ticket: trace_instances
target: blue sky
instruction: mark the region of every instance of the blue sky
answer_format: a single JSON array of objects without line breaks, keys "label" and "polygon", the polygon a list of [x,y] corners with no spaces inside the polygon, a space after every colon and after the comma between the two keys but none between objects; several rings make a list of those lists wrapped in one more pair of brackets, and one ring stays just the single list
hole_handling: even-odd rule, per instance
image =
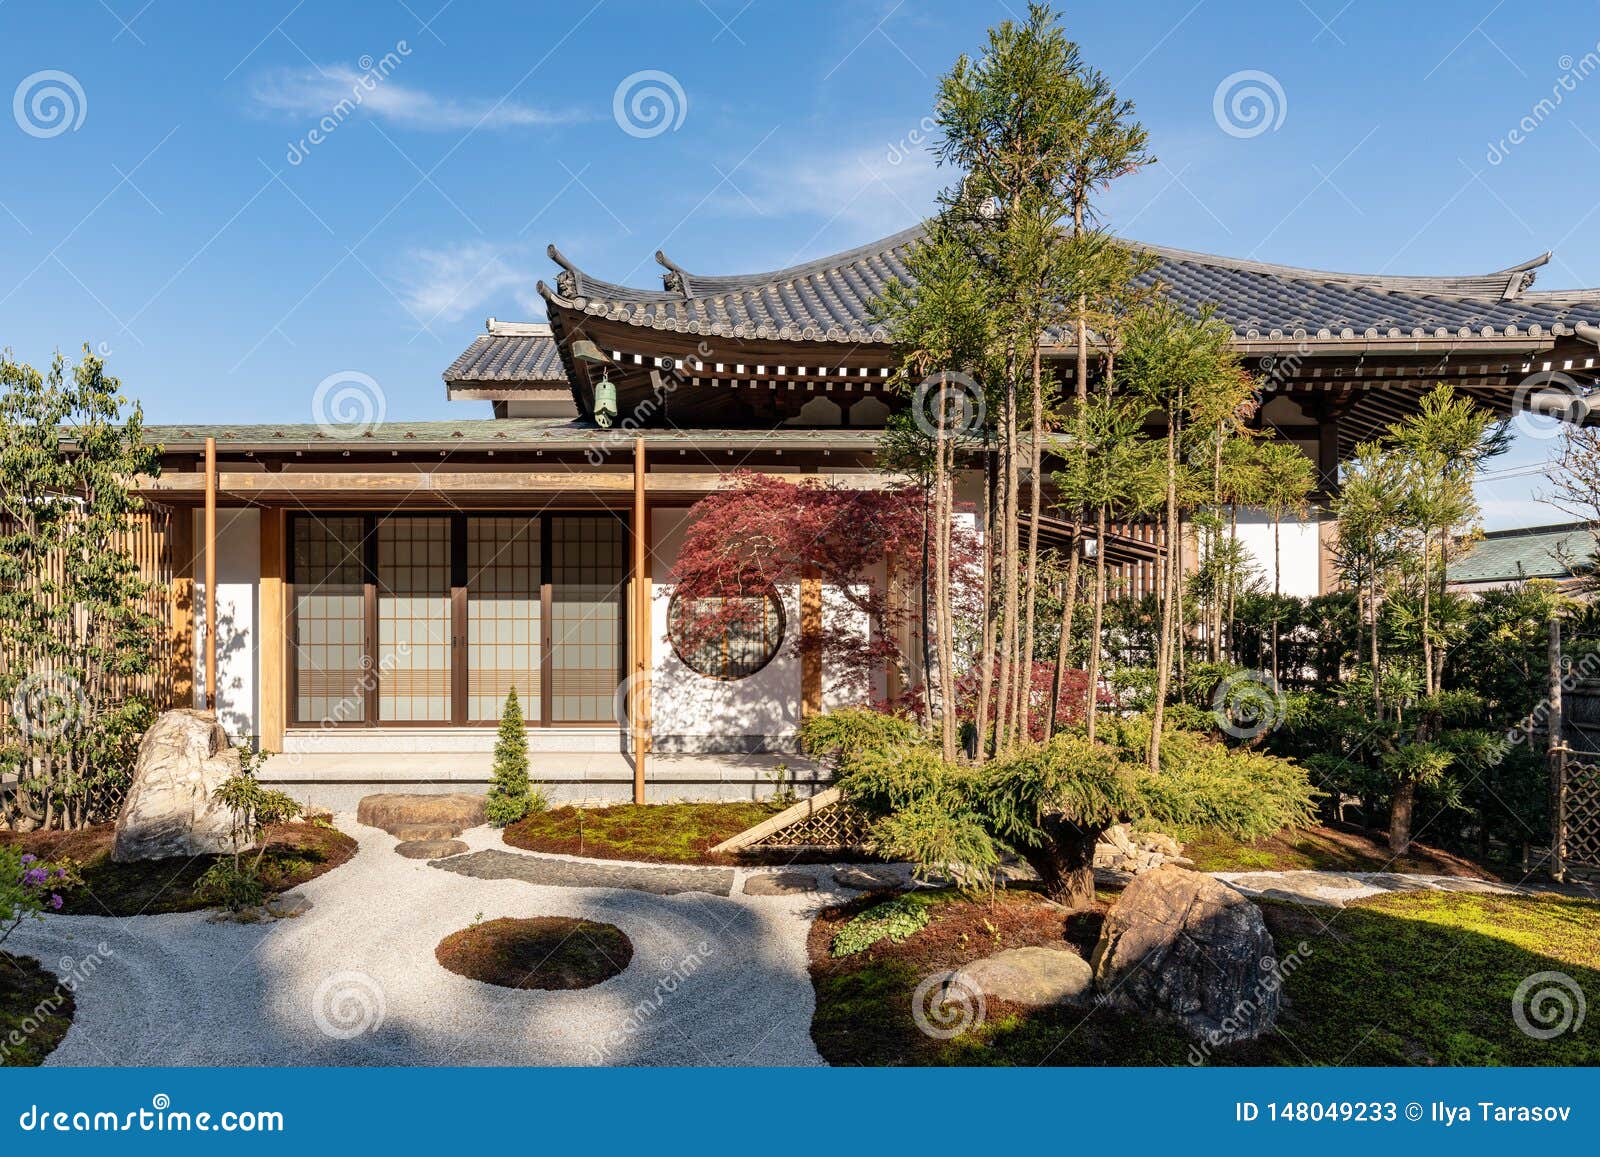
[{"label": "blue sky", "polygon": [[[380,0],[358,4],[157,0],[0,1],[0,97],[13,94],[12,117],[0,116],[0,344],[37,363],[87,342],[102,348],[152,421],[309,421],[316,384],[335,372],[364,372],[382,386],[390,419],[478,415],[486,404],[446,404],[439,375],[489,317],[539,320],[548,242],[607,279],[654,285],[658,246],[689,269],[715,273],[775,268],[870,240],[915,222],[942,181],[918,143],[937,77],[1018,2],[780,3],[775,0],[568,0],[564,3]],[[1486,271],[1555,249],[1540,288],[1600,284],[1600,3],[1507,4],[1299,0],[1252,4],[1178,2],[1065,5],[1070,34],[1137,106],[1160,162],[1118,184],[1102,204],[1108,221],[1127,235],[1163,244],[1331,269],[1415,273]],[[1538,498],[1548,441],[1525,436],[1480,491],[1490,527],[1566,518]],[[1271,125],[1222,125],[1213,103],[1223,79],[1247,69],[1270,76]],[[667,93],[669,124],[629,120],[627,94],[645,87]],[[313,144],[308,135],[365,74],[378,76],[355,110]],[[1513,145],[1509,134],[1526,117],[1535,126]],[[1533,111],[1559,88],[1554,110]]]}]

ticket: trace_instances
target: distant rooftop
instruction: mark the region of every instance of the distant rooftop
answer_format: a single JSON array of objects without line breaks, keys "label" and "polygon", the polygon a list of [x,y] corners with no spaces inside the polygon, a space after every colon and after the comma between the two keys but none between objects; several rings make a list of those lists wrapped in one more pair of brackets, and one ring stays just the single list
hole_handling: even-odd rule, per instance
[{"label": "distant rooftop", "polygon": [[1464,556],[1448,566],[1448,582],[1456,584],[1484,584],[1507,583],[1536,578],[1567,579],[1596,552],[1598,526],[1582,521],[1554,525],[1503,530],[1488,533]]}]

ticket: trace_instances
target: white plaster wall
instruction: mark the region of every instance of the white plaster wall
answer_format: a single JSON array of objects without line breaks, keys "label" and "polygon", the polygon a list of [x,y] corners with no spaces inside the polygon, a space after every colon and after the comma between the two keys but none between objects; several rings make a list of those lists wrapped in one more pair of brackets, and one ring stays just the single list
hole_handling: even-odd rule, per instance
[{"label": "white plaster wall", "polygon": [[737,750],[762,741],[790,742],[799,721],[801,676],[799,651],[799,584],[790,584],[779,592],[785,618],[785,639],[773,659],[760,671],[744,679],[729,681],[706,678],[692,671],[677,658],[667,637],[667,614],[674,587],[669,580],[688,523],[688,509],[658,509],[653,512],[652,717],[652,730],[658,750]]},{"label": "white plaster wall", "polygon": [[[218,719],[234,740],[255,737],[259,718],[257,626],[260,565],[260,514],[254,509],[219,509],[217,515]],[[205,586],[203,511],[195,511],[195,542],[203,548],[197,552],[195,578],[195,694],[197,707],[204,694],[205,650],[204,621],[206,597]]]},{"label": "white plaster wall", "polygon": [[[1281,590],[1284,595],[1311,597],[1320,593],[1318,522],[1314,515],[1298,523],[1292,516],[1284,519],[1280,527]],[[1251,555],[1256,573],[1266,591],[1272,591],[1274,547],[1272,521],[1265,512],[1258,510],[1240,510],[1238,522],[1239,539]]]}]

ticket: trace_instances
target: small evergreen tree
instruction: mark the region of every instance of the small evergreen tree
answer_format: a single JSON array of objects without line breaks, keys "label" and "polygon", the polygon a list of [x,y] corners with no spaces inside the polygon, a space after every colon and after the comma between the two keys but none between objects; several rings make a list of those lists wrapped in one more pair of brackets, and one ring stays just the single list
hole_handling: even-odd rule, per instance
[{"label": "small evergreen tree", "polygon": [[527,740],[524,720],[514,686],[509,692],[503,709],[494,756],[493,782],[485,804],[485,815],[492,825],[502,827],[521,819],[529,813],[543,810],[545,803],[542,794],[530,783]]}]

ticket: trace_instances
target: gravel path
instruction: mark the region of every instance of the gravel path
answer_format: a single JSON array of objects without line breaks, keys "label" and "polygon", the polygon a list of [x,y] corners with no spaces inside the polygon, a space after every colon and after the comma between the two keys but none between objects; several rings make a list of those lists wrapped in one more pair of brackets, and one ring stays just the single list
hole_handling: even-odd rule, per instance
[{"label": "gravel path", "polygon": [[[61,1065],[644,1064],[814,1065],[822,1063],[808,1034],[814,1003],[807,968],[806,935],[815,910],[840,898],[828,868],[815,868],[821,891],[801,896],[747,897],[733,884],[744,872],[728,870],[729,897],[695,891],[666,896],[630,888],[554,886],[517,879],[483,879],[395,855],[395,838],[341,815],[338,825],[361,841],[353,860],[298,890],[313,906],[303,917],[253,925],[211,921],[206,912],[126,918],[56,916],[21,927],[6,947],[39,958],[62,975],[78,973],[74,1027],[48,1062]],[[437,942],[475,919],[563,914],[616,924],[633,940],[634,961],[623,973],[592,988],[572,991],[519,991],[487,985],[447,972],[434,959]],[[477,854],[503,846],[497,832],[478,827],[462,837]],[[660,865],[605,865],[613,883],[635,870],[644,883]],[[558,857],[519,857],[555,864],[577,863]]]}]

